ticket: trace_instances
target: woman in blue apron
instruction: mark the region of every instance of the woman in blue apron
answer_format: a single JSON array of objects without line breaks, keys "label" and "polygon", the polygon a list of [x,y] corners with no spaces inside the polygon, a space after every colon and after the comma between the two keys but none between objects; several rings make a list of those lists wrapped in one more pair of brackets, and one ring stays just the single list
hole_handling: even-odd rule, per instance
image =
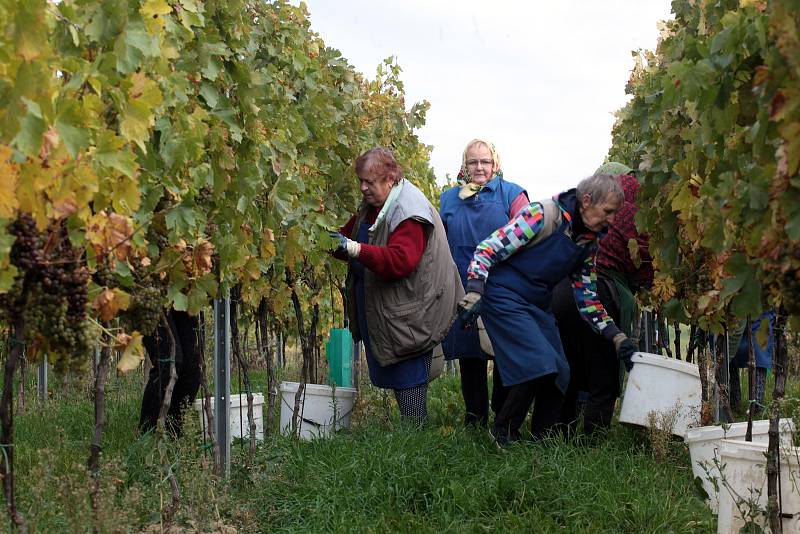
[{"label": "woman in blue apron", "polygon": [[[480,139],[474,139],[467,144],[462,156],[462,164],[458,177],[462,183],[442,193],[440,200],[440,214],[446,230],[449,248],[459,272],[462,284],[466,284],[467,269],[477,245],[493,231],[507,223],[520,209],[528,204],[526,192],[517,184],[504,180],[500,166],[500,160],[493,143]],[[475,424],[485,426],[488,420],[489,400],[486,375],[489,356],[481,350],[477,329],[464,330],[460,321],[456,321],[441,346],[446,360],[459,359],[462,394],[465,405],[465,425]],[[493,373],[492,409],[497,414],[505,399],[504,390],[496,366]]]},{"label": "woman in blue apron", "polygon": [[522,209],[515,219],[479,244],[468,269],[467,294],[460,304],[462,322],[467,326],[481,316],[492,344],[503,385],[511,388],[492,428],[492,435],[501,447],[520,438],[519,430],[531,406],[535,400],[531,423],[532,434],[535,440],[548,433],[558,421],[564,394],[569,382],[569,369],[550,305],[553,287],[564,277],[571,276],[576,302],[583,317],[603,336],[614,342],[618,355],[628,366],[636,347],[616,326],[596,297],[594,255],[599,235],[613,220],[613,216],[622,204],[622,190],[612,175],[595,175],[580,182],[577,188],[558,195],[553,201],[534,202]]},{"label": "woman in blue apron", "polygon": [[[751,331],[755,361],[755,372],[754,397],[757,407],[754,413],[759,413],[765,409],[764,405],[767,371],[771,368],[774,345],[774,328],[775,314],[774,310],[768,310],[759,317],[751,322]],[[729,399],[731,408],[737,409],[741,400],[741,390],[739,369],[749,367],[749,340],[746,330],[746,322],[744,322],[740,330],[742,334],[737,346],[736,352],[729,365],[730,388]],[[763,346],[761,341],[764,336],[759,336],[760,331],[767,337]]]}]

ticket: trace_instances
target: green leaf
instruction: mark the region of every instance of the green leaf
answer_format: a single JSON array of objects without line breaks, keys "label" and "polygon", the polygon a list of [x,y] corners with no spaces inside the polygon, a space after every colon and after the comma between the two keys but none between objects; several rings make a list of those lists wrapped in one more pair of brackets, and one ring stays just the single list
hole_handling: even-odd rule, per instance
[{"label": "green leaf", "polygon": [[116,67],[119,72],[124,73],[128,73],[133,72],[140,68],[142,61],[146,58],[155,58],[159,57],[161,53],[161,49],[158,37],[150,34],[146,30],[144,24],[141,20],[131,20],[119,36],[116,41],[114,49],[117,60]]},{"label": "green leaf", "polygon": [[95,155],[96,159],[104,166],[115,169],[120,172],[131,178],[134,177],[138,167],[135,156],[129,149],[125,148],[125,143],[123,139],[106,130],[101,132],[97,144]]},{"label": "green leaf", "polygon": [[675,321],[686,324],[690,319],[682,303],[677,299],[673,298],[663,305],[662,310],[665,316],[673,321]]},{"label": "green leaf", "polygon": [[47,129],[47,125],[39,113],[32,112],[29,106],[29,111],[20,121],[20,129],[12,141],[12,145],[27,156],[34,157],[38,155],[41,148],[44,133]]},{"label": "green leaf", "polygon": [[83,118],[81,114],[82,109],[77,101],[69,100],[63,100],[59,103],[61,107],[55,121],[55,127],[64,143],[70,155],[74,158],[89,145],[89,131],[83,124]]},{"label": "green leaf", "polygon": [[206,102],[208,106],[212,109],[216,107],[219,98],[219,94],[212,84],[206,82],[202,82],[200,90],[200,94]]},{"label": "green leaf", "polygon": [[0,294],[8,292],[12,287],[14,283],[15,279],[19,273],[17,267],[13,265],[9,265],[5,268],[0,270]]},{"label": "green leaf", "polygon": [[182,291],[186,284],[186,280],[183,279],[170,285],[167,291],[167,300],[172,303],[173,309],[180,311],[186,311],[188,306],[188,298]]},{"label": "green leaf", "polygon": [[754,269],[748,263],[746,258],[742,253],[732,255],[725,265],[725,271],[731,276],[723,281],[723,288],[720,294],[720,300],[724,300],[740,291],[743,286],[753,277]]},{"label": "green leaf", "polygon": [[189,292],[187,301],[187,311],[192,314],[197,314],[209,303],[210,299],[209,295],[200,287],[196,285]]}]

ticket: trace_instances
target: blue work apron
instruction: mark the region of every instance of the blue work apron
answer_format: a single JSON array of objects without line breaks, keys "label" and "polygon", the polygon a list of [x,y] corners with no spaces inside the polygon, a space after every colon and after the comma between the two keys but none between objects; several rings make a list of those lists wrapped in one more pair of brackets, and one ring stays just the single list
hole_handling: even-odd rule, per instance
[{"label": "blue work apron", "polygon": [[[474,256],[476,246],[493,232],[508,223],[510,204],[523,190],[515,184],[510,184],[498,177],[493,180],[478,193],[467,199],[460,199],[457,194],[459,187],[443,195],[440,211],[447,230],[448,244],[454,261],[461,277],[462,285],[466,285],[467,269]],[[461,320],[456,319],[448,334],[442,342],[442,348],[446,359],[465,358],[488,358],[481,349],[476,328],[464,330]]]},{"label": "blue work apron", "polygon": [[569,366],[564,353],[555,319],[550,310],[553,289],[559,281],[579,268],[590,251],[590,245],[578,246],[565,232],[569,224],[565,216],[561,227],[550,236],[534,246],[521,250],[492,268],[485,287],[481,315],[495,353],[495,360],[504,386],[513,386],[545,375],[556,374],[555,384],[562,393],[566,392],[570,377]]},{"label": "blue work apron", "polygon": [[[754,352],[756,367],[762,367],[770,370],[772,364],[772,355],[774,347],[774,323],[775,315],[773,311],[769,310],[761,315],[759,318],[752,321],[751,331],[753,338]],[[739,368],[744,368],[748,367],[749,361],[749,343],[746,330],[746,327],[734,357],[734,360]],[[762,347],[757,339],[757,333],[761,327],[761,322],[765,320],[768,321],[768,341],[766,346]]]},{"label": "blue work apron", "polygon": [[[357,260],[353,259],[350,266],[355,276],[355,283],[356,307],[359,331],[364,345],[371,383],[377,387],[393,389],[404,389],[418,386],[428,382],[428,369],[426,363],[426,357],[430,355],[430,351],[418,357],[387,366],[381,367],[373,355],[370,343],[369,332],[366,317],[364,273],[365,268],[362,263]],[[358,243],[368,243],[370,223],[363,222],[358,229],[357,239]]]}]

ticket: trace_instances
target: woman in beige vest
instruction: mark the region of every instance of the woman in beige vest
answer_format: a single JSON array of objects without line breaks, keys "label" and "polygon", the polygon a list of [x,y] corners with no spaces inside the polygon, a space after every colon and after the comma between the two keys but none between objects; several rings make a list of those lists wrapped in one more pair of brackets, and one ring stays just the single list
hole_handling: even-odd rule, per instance
[{"label": "woman in beige vest", "polygon": [[390,150],[374,147],[358,158],[355,165],[363,200],[357,211],[335,236],[340,241],[335,255],[349,261],[347,280],[347,310],[354,339],[363,341],[371,380],[375,386],[393,390],[402,416],[422,423],[427,416],[426,399],[433,348],[444,338],[456,315],[457,303],[464,294],[458,273],[450,254],[443,226],[437,211],[419,189],[403,177],[403,171]]}]

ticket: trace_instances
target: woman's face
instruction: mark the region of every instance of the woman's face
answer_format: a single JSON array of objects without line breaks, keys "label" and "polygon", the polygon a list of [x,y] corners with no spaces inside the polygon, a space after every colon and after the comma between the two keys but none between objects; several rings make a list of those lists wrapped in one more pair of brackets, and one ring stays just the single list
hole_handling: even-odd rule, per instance
[{"label": "woman's face", "polygon": [[589,195],[584,194],[581,200],[581,205],[580,214],[585,226],[594,232],[599,232],[606,229],[609,225],[613,224],[615,214],[622,206],[622,202],[614,195],[607,195],[603,201],[593,204]]},{"label": "woman's face", "polygon": [[471,182],[482,186],[490,180],[494,172],[494,162],[490,151],[488,147],[480,142],[467,149],[466,165],[466,169]]},{"label": "woman's face", "polygon": [[364,200],[367,204],[376,208],[381,208],[384,204],[393,186],[390,180],[385,180],[381,177],[375,175],[369,165],[359,177],[360,188]]}]

